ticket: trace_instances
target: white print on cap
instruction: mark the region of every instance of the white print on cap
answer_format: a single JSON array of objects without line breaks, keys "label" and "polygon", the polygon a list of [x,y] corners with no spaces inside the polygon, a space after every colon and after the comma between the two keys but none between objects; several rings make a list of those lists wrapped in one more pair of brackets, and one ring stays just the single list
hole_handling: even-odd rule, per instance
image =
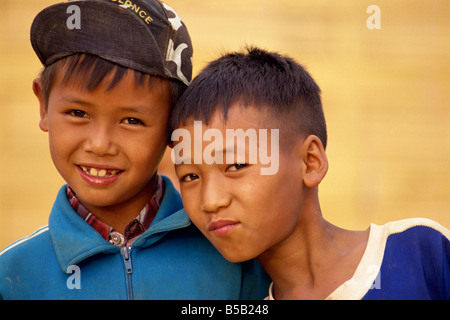
[{"label": "white print on cap", "polygon": [[178,14],[174,11],[171,7],[164,3],[162,3],[166,10],[171,11],[176,16],[173,18],[168,18],[168,19],[172,26],[172,29],[176,31],[182,26],[182,21]]},{"label": "white print on cap", "polygon": [[[176,47],[174,51],[174,43],[172,39],[170,39],[168,45],[166,56],[166,61],[170,61],[174,62],[177,66],[176,71],[177,76],[186,84],[189,84],[189,82],[182,72],[181,69],[182,66],[181,55],[184,49],[188,48],[188,44],[184,43],[179,44],[177,48]],[[168,18],[173,30],[177,31],[182,25],[182,21],[178,14],[169,6],[167,4],[163,3],[164,8],[172,13],[176,16],[173,18]]]}]

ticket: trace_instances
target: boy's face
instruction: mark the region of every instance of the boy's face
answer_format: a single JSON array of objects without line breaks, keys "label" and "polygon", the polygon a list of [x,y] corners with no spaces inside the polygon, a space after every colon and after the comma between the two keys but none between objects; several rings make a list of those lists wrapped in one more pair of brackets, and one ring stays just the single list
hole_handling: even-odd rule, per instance
[{"label": "boy's face", "polygon": [[[286,240],[296,227],[300,209],[303,203],[302,164],[299,148],[293,145],[291,150],[283,150],[278,153],[279,168],[275,175],[261,175],[261,168],[265,167],[258,158],[257,163],[249,164],[249,142],[247,138],[245,159],[237,159],[236,154],[233,163],[226,162],[223,155],[223,164],[205,164],[204,158],[201,164],[194,164],[194,147],[190,164],[182,163],[175,166],[180,185],[184,206],[190,218],[227,260],[234,262],[244,261],[256,257],[268,249]],[[228,146],[226,139],[226,129],[256,130],[268,128],[267,116],[253,107],[242,107],[234,104],[229,110],[227,120],[224,124],[222,115],[216,112],[207,126],[203,124],[203,132],[214,127],[223,133],[223,149],[234,150]],[[193,141],[199,138],[193,136],[200,131],[194,132],[194,125],[181,127],[189,131]],[[211,148],[207,150],[210,140],[202,143],[202,155],[205,150],[210,153]],[[262,146],[261,139],[258,139],[258,155]],[[269,138],[266,146],[271,152],[271,143]]]},{"label": "boy's face", "polygon": [[58,171],[75,192],[77,197],[86,208],[93,213],[112,206],[124,206],[138,211],[143,208],[150,197],[154,187],[154,176],[167,144],[167,128],[170,109],[169,98],[168,81],[157,78],[152,80],[151,88],[147,83],[140,85],[135,84],[133,72],[129,71],[112,90],[107,90],[113,75],[107,76],[97,88],[89,93],[78,80],[69,80],[67,84],[62,84],[62,71],[59,69],[46,106],[39,80],[35,80],[33,88],[40,101],[41,129],[48,132],[51,156]]}]

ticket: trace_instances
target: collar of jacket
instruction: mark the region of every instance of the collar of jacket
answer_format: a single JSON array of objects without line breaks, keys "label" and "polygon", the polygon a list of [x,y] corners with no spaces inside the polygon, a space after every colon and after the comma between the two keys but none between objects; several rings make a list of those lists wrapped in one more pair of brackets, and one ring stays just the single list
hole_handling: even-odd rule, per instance
[{"label": "collar of jacket", "polygon": [[[59,191],[54,205],[49,218],[49,231],[61,269],[66,273],[69,265],[75,265],[81,261],[96,254],[101,253],[111,254],[120,252],[120,248],[108,242],[96,231],[83,220],[72,208],[67,199],[65,185]],[[164,196],[159,209],[150,227],[133,243],[133,247],[146,247],[151,245],[159,240],[172,230],[188,227],[191,223],[183,207],[181,198],[178,192],[173,186],[169,179],[163,176],[165,187]]]}]

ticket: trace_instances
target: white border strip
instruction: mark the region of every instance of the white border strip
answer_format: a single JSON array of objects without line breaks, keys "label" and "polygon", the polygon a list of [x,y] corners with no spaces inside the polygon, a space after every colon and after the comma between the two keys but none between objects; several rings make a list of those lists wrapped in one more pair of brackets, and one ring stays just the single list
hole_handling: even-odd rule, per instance
[{"label": "white border strip", "polygon": [[0,252],[0,256],[2,255],[13,248],[35,237],[49,230],[49,229],[48,225],[47,225],[36,230],[34,233],[27,237],[20,239],[8,246]]}]

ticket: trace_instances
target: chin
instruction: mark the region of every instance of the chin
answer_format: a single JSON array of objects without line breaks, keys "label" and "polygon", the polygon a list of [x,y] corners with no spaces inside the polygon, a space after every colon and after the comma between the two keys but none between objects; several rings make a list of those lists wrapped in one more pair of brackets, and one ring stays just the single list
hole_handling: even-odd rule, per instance
[{"label": "chin", "polygon": [[227,261],[234,263],[244,262],[245,261],[250,260],[255,257],[255,256],[238,252],[235,249],[233,252],[233,249],[229,250],[224,250],[218,249],[218,250]]}]

